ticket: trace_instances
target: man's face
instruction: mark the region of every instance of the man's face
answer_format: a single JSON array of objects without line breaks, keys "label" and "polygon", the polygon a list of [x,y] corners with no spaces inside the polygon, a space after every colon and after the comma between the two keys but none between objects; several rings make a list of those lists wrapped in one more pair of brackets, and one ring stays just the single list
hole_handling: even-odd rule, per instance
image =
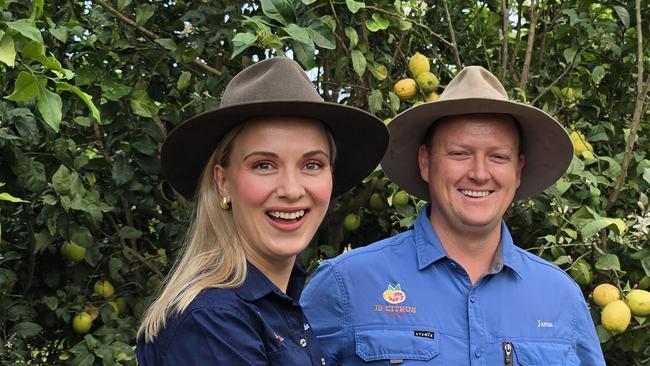
[{"label": "man's face", "polygon": [[418,158],[421,176],[429,185],[431,201],[431,219],[437,230],[449,230],[459,233],[489,233],[500,229],[500,220],[514,198],[515,190],[519,187],[524,158],[519,152],[519,136],[514,122],[509,116],[493,114],[473,114],[449,117],[439,121],[429,148],[424,145],[420,147]]}]

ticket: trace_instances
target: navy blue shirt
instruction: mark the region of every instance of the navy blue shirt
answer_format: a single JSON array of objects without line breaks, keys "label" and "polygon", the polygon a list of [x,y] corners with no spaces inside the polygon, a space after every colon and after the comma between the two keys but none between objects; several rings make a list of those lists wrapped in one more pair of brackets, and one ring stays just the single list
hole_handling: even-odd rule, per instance
[{"label": "navy blue shirt", "polygon": [[352,251],[322,263],[302,294],[301,303],[320,341],[329,365],[481,365],[485,366],[506,365],[605,365],[597,334],[581,290],[565,272],[556,266],[514,245],[506,225],[502,225],[500,247],[489,271],[474,284],[461,266],[447,255],[423,208],[412,229],[396,236]]},{"label": "navy blue shirt", "polygon": [[295,266],[285,295],[255,267],[249,263],[247,278],[241,287],[228,289],[216,288],[206,289],[200,293],[183,313],[169,320],[164,328],[152,343],[145,343],[143,339],[139,340],[136,351],[138,363],[142,366],[174,366],[234,365],[239,366],[284,365],[291,366],[326,365],[317,339],[305,319],[301,308],[297,301],[304,285],[305,274]]}]

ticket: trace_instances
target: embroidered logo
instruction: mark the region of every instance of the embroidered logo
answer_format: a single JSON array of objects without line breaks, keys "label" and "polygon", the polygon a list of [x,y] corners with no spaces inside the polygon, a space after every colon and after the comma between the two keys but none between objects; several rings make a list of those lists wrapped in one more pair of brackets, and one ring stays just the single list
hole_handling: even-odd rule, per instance
[{"label": "embroidered logo", "polygon": [[414,336],[418,337],[422,337],[432,339],[434,339],[435,335],[434,332],[430,331],[414,330]]},{"label": "embroidered logo", "polygon": [[540,328],[553,328],[554,326],[554,324],[552,322],[537,320],[537,326]]},{"label": "embroidered logo", "polygon": [[387,289],[383,293],[383,299],[387,302],[391,304],[398,304],[404,302],[406,298],[405,292],[401,290],[400,283],[393,287],[390,283]]}]

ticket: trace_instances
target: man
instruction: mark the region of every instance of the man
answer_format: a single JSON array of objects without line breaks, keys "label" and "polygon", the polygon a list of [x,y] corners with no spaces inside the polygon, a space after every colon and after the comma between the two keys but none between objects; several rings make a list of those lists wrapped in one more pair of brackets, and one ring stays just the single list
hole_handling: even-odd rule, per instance
[{"label": "man", "polygon": [[463,69],[448,85],[438,101],[413,108],[397,116],[389,126],[390,144],[382,165],[388,177],[413,195],[428,201],[411,229],[396,236],[350,252],[321,264],[301,297],[304,311],[323,346],[330,365],[605,365],[595,329],[580,289],[563,270],[515,246],[502,217],[512,201],[528,197],[552,185],[566,170],[572,158],[572,144],[565,130],[551,117],[535,107],[509,101],[501,83],[485,69],[474,66]]}]

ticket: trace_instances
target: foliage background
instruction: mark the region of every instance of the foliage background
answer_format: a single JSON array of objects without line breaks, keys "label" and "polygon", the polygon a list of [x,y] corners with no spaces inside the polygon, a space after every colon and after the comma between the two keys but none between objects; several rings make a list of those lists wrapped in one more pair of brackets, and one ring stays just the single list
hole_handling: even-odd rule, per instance
[{"label": "foliage background", "polygon": [[[296,58],[311,74],[324,98],[369,110],[386,121],[424,98],[424,94],[402,102],[392,91],[394,82],[408,76],[407,59],[417,51],[427,56],[443,87],[463,65],[479,64],[499,75],[513,99],[529,102],[557,117],[569,131],[580,131],[593,146],[593,153],[576,156],[565,178],[543,194],[513,205],[508,220],[517,242],[561,266],[579,280],[587,297],[596,284],[609,281],[623,290],[648,286],[650,269],[648,194],[650,185],[650,171],[647,106],[650,8],[647,1],[529,0],[442,1],[266,0],[262,1],[106,0],[0,0],[0,183],[0,354],[2,365],[135,365],[133,345],[138,320],[177,252],[191,206],[167,185],[161,176],[157,152],[166,134],[188,116],[218,105],[221,92],[232,76],[254,61],[281,54]],[[300,261],[312,269],[318,260],[406,229],[423,203],[410,198],[406,205],[392,203],[397,188],[378,170],[363,184],[331,204],[331,214]],[[646,318],[635,317],[626,333],[613,336],[600,326],[598,306],[589,301],[609,366],[650,364],[650,328]],[[117,313],[109,302],[93,294],[93,284],[105,278],[115,285],[114,300],[122,298],[127,305]],[[75,334],[69,325],[74,314],[95,307],[99,314],[88,334]],[[60,255],[62,245],[70,240],[86,248],[85,259],[72,263]],[[361,216],[360,229],[346,232],[341,223],[350,212]]]}]

